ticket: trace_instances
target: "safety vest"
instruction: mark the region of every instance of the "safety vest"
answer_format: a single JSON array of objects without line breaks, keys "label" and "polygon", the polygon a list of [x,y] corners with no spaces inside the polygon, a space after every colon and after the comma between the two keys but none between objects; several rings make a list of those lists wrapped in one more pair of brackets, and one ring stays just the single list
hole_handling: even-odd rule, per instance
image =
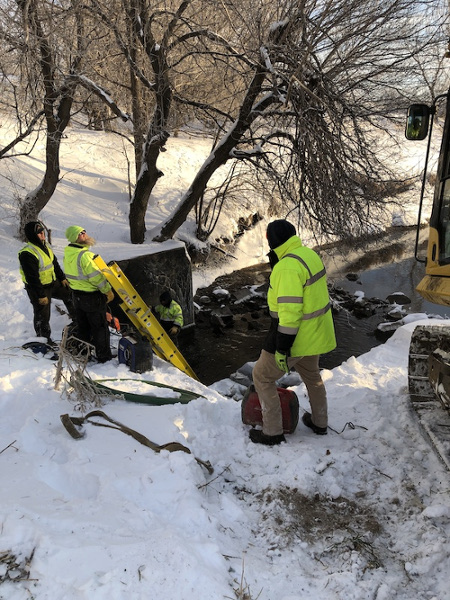
[{"label": "safety vest", "polygon": [[271,317],[278,319],[278,332],[296,336],[290,352],[290,356],[309,356],[321,354],[331,351],[336,347],[336,340],[327,284],[325,268],[319,255],[311,249],[303,246],[299,236],[292,236],[289,240],[274,250],[279,260],[275,265],[270,276],[270,283],[267,297]]},{"label": "safety vest", "polygon": [[163,321],[173,322],[180,327],[184,326],[183,325],[183,318],[181,306],[176,302],[172,300],[168,308],[161,305],[156,306],[156,310],[160,316],[160,320]]},{"label": "safety vest", "polygon": [[[47,246],[49,254],[45,253],[41,248],[29,242],[26,246],[19,251],[19,255],[24,252],[28,252],[34,255],[38,259],[39,265],[39,278],[42,285],[46,285],[51,283],[56,279],[53,262],[54,258],[54,254],[51,248]],[[22,279],[26,286],[27,283],[25,274],[20,266],[20,271]]]},{"label": "safety vest", "polygon": [[86,292],[93,292],[98,291],[107,294],[112,288],[98,267],[93,261],[95,254],[91,252],[87,247],[75,245],[70,245],[65,248],[63,262],[65,275],[71,289]]}]

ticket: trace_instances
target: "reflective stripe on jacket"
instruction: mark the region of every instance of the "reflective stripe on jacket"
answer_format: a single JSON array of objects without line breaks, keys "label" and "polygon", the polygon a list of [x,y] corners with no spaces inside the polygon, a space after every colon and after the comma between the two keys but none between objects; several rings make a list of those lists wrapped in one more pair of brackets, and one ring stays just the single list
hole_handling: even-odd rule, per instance
[{"label": "reflective stripe on jacket", "polygon": [[[49,246],[46,246],[49,254],[45,253],[41,248],[29,242],[26,246],[19,251],[19,255],[24,252],[28,252],[34,255],[37,259],[39,263],[39,279],[42,285],[46,285],[52,283],[56,278],[53,261],[54,259],[54,254],[52,250]],[[22,279],[25,285],[27,284],[26,276],[22,268],[20,266],[20,271]]]},{"label": "reflective stripe on jacket", "polygon": [[181,306],[176,302],[173,299],[169,307],[165,307],[162,305],[158,305],[154,308],[158,313],[161,321],[172,322],[181,328],[184,322],[183,317]]},{"label": "reflective stripe on jacket", "polygon": [[112,288],[93,260],[96,255],[87,248],[76,244],[70,244],[65,248],[63,261],[65,274],[71,289],[86,292],[92,292],[99,291],[106,295]]},{"label": "reflective stripe on jacket", "polygon": [[329,298],[325,268],[319,255],[313,250],[303,246],[299,236],[293,236],[283,244],[274,250],[279,260],[275,265],[270,277],[270,283],[267,298],[271,317],[278,319],[278,332],[296,336],[290,351],[290,356],[310,356],[329,352],[336,347],[335,333]]}]

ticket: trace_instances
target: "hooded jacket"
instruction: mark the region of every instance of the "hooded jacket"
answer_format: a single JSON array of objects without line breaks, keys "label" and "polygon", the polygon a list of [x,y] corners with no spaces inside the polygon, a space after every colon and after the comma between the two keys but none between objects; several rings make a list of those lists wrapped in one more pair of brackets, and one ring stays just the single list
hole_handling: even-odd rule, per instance
[{"label": "hooded jacket", "polygon": [[176,301],[172,300],[169,307],[166,307],[162,305],[156,305],[155,309],[159,315],[161,322],[171,322],[180,328],[183,326],[183,316],[181,307]]},{"label": "hooded jacket", "polygon": [[47,296],[43,286],[47,286],[57,279],[61,281],[66,278],[51,248],[47,243],[40,240],[36,232],[36,226],[41,224],[37,221],[29,222],[25,227],[24,232],[28,243],[20,250],[18,254],[22,279],[27,289],[33,289],[39,298]]},{"label": "hooded jacket", "polygon": [[263,349],[273,353],[277,351],[286,352],[295,357],[319,355],[333,350],[336,346],[334,326],[331,310],[325,269],[321,259],[315,251],[304,246],[297,235],[293,235],[279,246],[272,249],[278,261],[274,265],[269,281],[268,300],[270,315],[272,319],[271,327]]},{"label": "hooded jacket", "polygon": [[96,255],[83,245],[72,243],[65,248],[64,255],[64,269],[69,285],[72,290],[91,293],[98,291],[106,295],[112,288],[98,267],[93,261]]}]

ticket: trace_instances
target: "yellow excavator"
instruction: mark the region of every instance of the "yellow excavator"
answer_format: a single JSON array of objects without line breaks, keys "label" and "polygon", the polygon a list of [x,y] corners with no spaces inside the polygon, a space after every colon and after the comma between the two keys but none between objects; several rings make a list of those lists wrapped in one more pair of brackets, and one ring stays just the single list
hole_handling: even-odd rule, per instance
[{"label": "yellow excavator", "polygon": [[[445,94],[437,96],[431,106],[424,104],[414,104],[409,107],[406,122],[405,135],[408,140],[421,140],[428,139],[419,208],[415,249],[415,259],[425,264],[425,275],[416,289],[427,300],[436,304],[450,306],[450,90]],[[409,392],[412,404],[424,429],[441,459],[450,471],[450,320],[448,324],[418,325],[412,334],[409,353],[408,374]],[[430,218],[426,259],[419,256],[419,235],[425,188],[435,114],[445,114],[434,192],[432,210]]]}]

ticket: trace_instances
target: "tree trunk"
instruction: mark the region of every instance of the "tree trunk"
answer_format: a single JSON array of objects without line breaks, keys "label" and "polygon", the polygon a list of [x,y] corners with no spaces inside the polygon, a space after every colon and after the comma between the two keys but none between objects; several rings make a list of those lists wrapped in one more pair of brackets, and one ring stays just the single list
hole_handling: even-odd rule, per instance
[{"label": "tree trunk", "polygon": [[140,173],[137,179],[136,185],[130,205],[129,219],[131,243],[138,244],[144,243],[146,230],[145,223],[145,217],[150,196],[158,180],[164,174],[156,166],[158,156],[169,136],[168,132],[163,131],[160,135],[154,136],[146,146],[143,159],[143,165]]},{"label": "tree trunk", "polygon": [[[46,170],[42,181],[38,187],[27,195],[20,208],[20,232],[29,220],[36,220],[40,212],[47,204],[54,192],[59,180],[60,170],[59,154],[62,136],[69,122],[70,118],[74,95],[77,85],[77,81],[69,77],[62,81],[62,85],[58,88],[53,48],[48,36],[44,32],[39,16],[37,5],[35,1],[24,2],[23,0],[17,0],[26,22],[35,35],[40,57],[39,61],[44,92],[44,96],[42,100],[47,129],[46,134]],[[74,60],[71,69],[75,71],[75,65],[79,63],[81,59],[79,54]],[[80,36],[82,29],[78,20],[78,31]],[[82,45],[78,36],[79,50]]]},{"label": "tree trunk", "polygon": [[50,132],[48,129],[46,144],[46,168],[44,176],[41,182],[37,188],[31,192],[29,192],[20,207],[20,231],[23,231],[23,227],[31,220],[37,220],[40,212],[46,205],[55,191],[59,178],[60,170],[59,155],[62,133],[59,131]]},{"label": "tree trunk", "polygon": [[52,106],[52,102],[47,102],[46,115],[47,128],[46,139],[46,169],[42,180],[38,187],[27,195],[20,208],[20,230],[22,233],[24,225],[31,220],[36,220],[39,214],[46,205],[52,196],[55,190],[59,180],[60,170],[60,149],[62,136],[69,122],[76,84],[72,83],[70,87],[66,88],[65,93],[58,107],[57,116],[53,115]]}]

